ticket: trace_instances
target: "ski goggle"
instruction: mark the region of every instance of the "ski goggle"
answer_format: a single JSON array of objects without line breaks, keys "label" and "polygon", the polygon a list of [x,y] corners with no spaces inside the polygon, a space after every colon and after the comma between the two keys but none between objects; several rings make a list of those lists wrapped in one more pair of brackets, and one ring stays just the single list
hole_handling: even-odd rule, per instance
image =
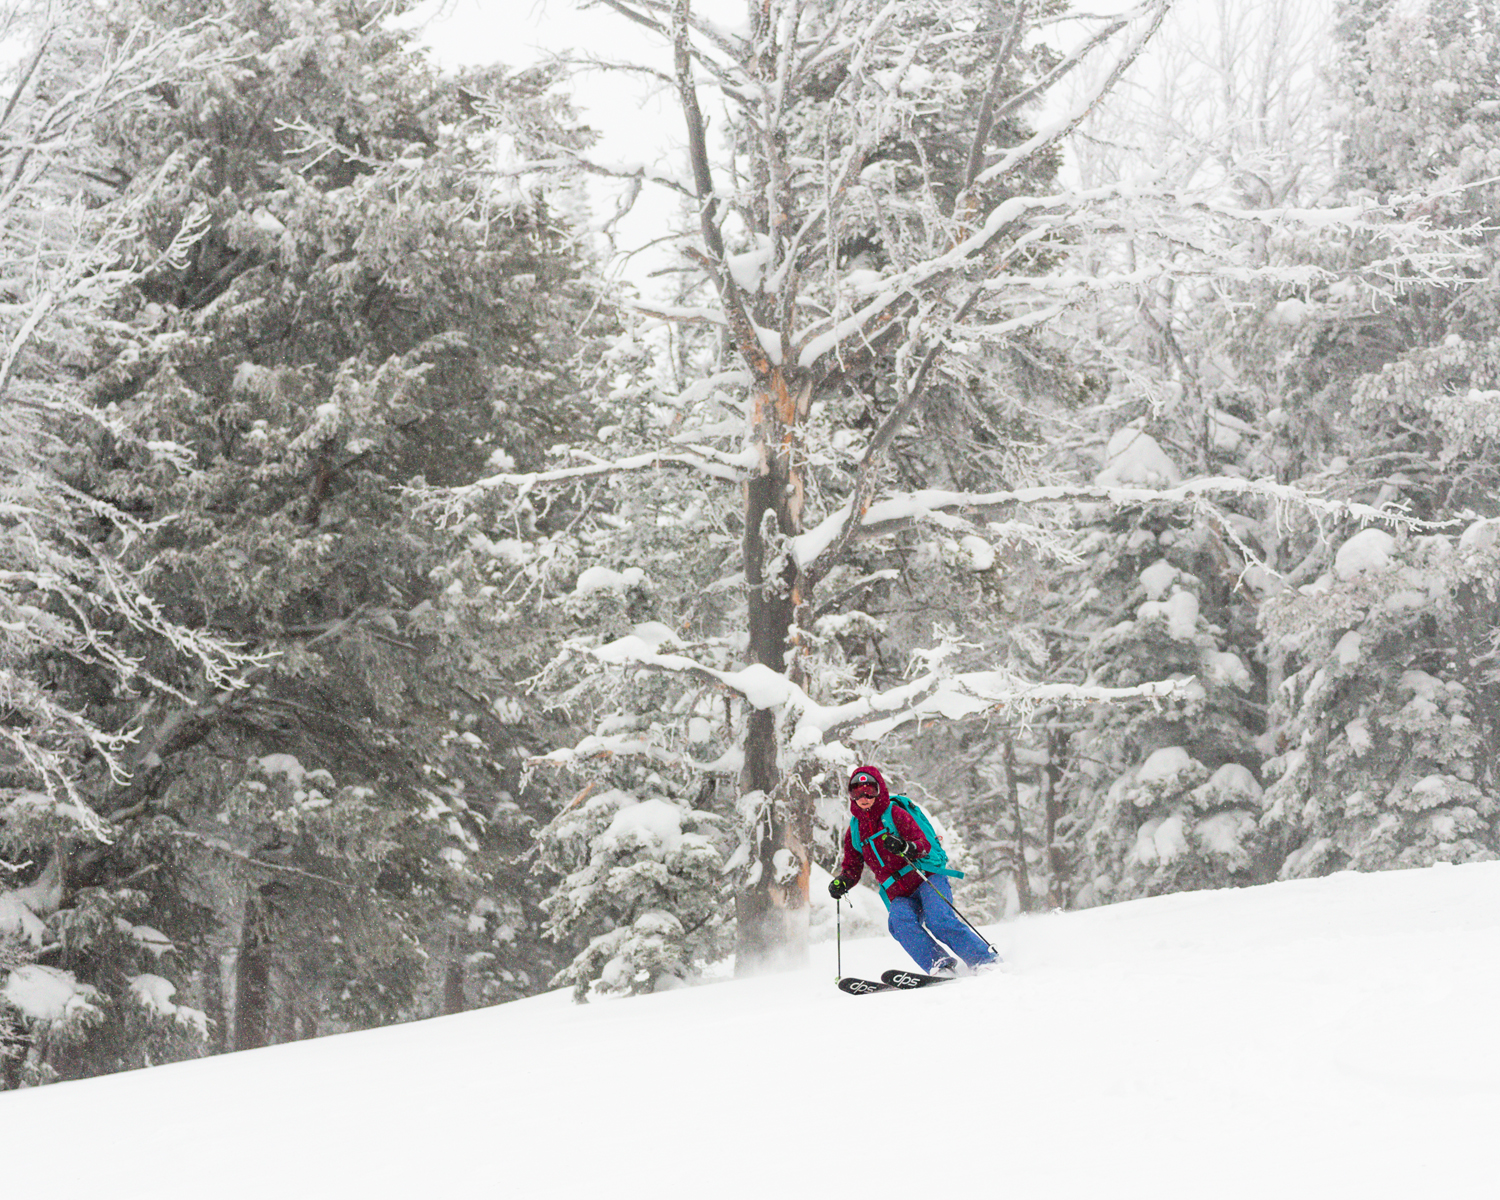
[{"label": "ski goggle", "polygon": [[855,797],[868,796],[879,796],[879,787],[875,782],[863,779],[851,783],[849,790],[850,795]]}]

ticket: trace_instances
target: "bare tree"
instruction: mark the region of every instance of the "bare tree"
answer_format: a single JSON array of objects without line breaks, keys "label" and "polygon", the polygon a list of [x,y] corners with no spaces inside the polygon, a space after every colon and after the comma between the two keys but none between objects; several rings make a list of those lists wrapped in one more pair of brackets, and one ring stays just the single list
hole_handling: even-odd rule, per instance
[{"label": "bare tree", "polygon": [[[813,698],[811,633],[823,590],[861,543],[932,521],[992,532],[1019,507],[1078,499],[1204,505],[1214,489],[1253,490],[1245,479],[1201,480],[1172,492],[1080,486],[1022,486],[987,492],[899,492],[888,486],[901,435],[957,370],[984,374],[1037,328],[1104,292],[1136,286],[1138,270],[1095,277],[1049,274],[1046,251],[1090,228],[1126,220],[1189,222],[1208,210],[1181,205],[1173,193],[1103,182],[1091,188],[1057,186],[1049,159],[1116,85],[1162,24],[1170,0],[1148,0],[1115,17],[1095,19],[1067,52],[1048,53],[1036,34],[1057,15],[1050,4],[755,0],[741,29],[726,30],[698,16],[688,0],[604,0],[607,7],[659,34],[672,56],[669,72],[687,132],[688,174],[650,173],[690,198],[697,222],[682,251],[710,286],[702,302],[636,307],[666,322],[715,330],[721,355],[714,371],[674,396],[670,440],[647,454],[542,472],[493,476],[457,493],[460,499],[500,489],[514,494],[632,471],[685,468],[739,485],[742,495],[737,579],[743,590],[742,670],[727,670],[629,638],[595,650],[610,664],[675,674],[734,696],[744,707],[737,786],[747,834],[737,906],[737,969],[743,972],[798,960],[805,954],[814,774],[839,758],[831,743],[852,730],[869,736],[914,720],[1038,703],[1160,695],[1157,685],[1115,690],[1032,685],[992,672],[953,674],[936,665],[900,687],[827,707]],[[881,396],[869,428],[857,431],[843,489],[814,496],[808,464],[830,453],[831,425],[850,416],[840,405],[869,391]],[[1091,84],[1063,104],[1057,97],[1081,66],[1103,58]],[[1225,221],[1291,219],[1219,207]],[[1009,520],[1006,536],[1042,535]],[[1148,269],[1168,272],[1172,251]]]},{"label": "bare tree", "polygon": [[1283,0],[1247,5],[1211,0],[1174,10],[1146,57],[1124,78],[1108,105],[1097,107],[1075,133],[1069,150],[1084,187],[1125,178],[1169,179],[1179,189],[1227,184],[1248,206],[1273,207],[1319,193],[1329,185],[1334,167],[1334,131],[1326,116],[1330,13],[1328,3],[1298,4]]}]

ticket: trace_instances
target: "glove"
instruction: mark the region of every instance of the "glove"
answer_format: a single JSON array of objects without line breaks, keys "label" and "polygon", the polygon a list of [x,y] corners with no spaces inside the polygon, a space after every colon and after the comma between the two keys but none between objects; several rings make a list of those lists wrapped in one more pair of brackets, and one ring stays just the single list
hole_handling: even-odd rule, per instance
[{"label": "glove", "polygon": [[914,845],[898,835],[887,832],[882,835],[882,841],[883,847],[898,856],[910,860],[916,857]]},{"label": "glove", "polygon": [[828,890],[831,897],[837,900],[844,896],[850,889],[852,885],[848,881],[841,877],[836,877],[831,880]]}]

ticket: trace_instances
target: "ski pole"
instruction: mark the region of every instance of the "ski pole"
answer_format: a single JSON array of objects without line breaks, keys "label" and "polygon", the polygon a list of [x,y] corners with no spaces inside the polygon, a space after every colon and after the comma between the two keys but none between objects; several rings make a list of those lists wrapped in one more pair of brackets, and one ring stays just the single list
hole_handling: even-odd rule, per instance
[{"label": "ski pole", "polygon": [[836,952],[837,972],[836,981],[842,978],[841,953],[841,896],[836,901]]},{"label": "ski pole", "polygon": [[918,868],[917,872],[925,882],[932,885],[932,890],[939,895],[959,919],[975,933],[991,952],[998,956],[998,951],[962,913],[933,881],[931,876]]}]

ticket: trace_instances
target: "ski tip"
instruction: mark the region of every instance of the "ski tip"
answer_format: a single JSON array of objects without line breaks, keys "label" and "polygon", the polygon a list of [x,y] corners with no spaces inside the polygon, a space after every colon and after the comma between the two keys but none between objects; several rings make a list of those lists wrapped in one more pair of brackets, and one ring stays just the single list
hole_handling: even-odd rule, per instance
[{"label": "ski tip", "polygon": [[884,982],[853,977],[841,977],[836,982],[838,989],[850,995],[862,995],[894,990],[893,985]]}]

